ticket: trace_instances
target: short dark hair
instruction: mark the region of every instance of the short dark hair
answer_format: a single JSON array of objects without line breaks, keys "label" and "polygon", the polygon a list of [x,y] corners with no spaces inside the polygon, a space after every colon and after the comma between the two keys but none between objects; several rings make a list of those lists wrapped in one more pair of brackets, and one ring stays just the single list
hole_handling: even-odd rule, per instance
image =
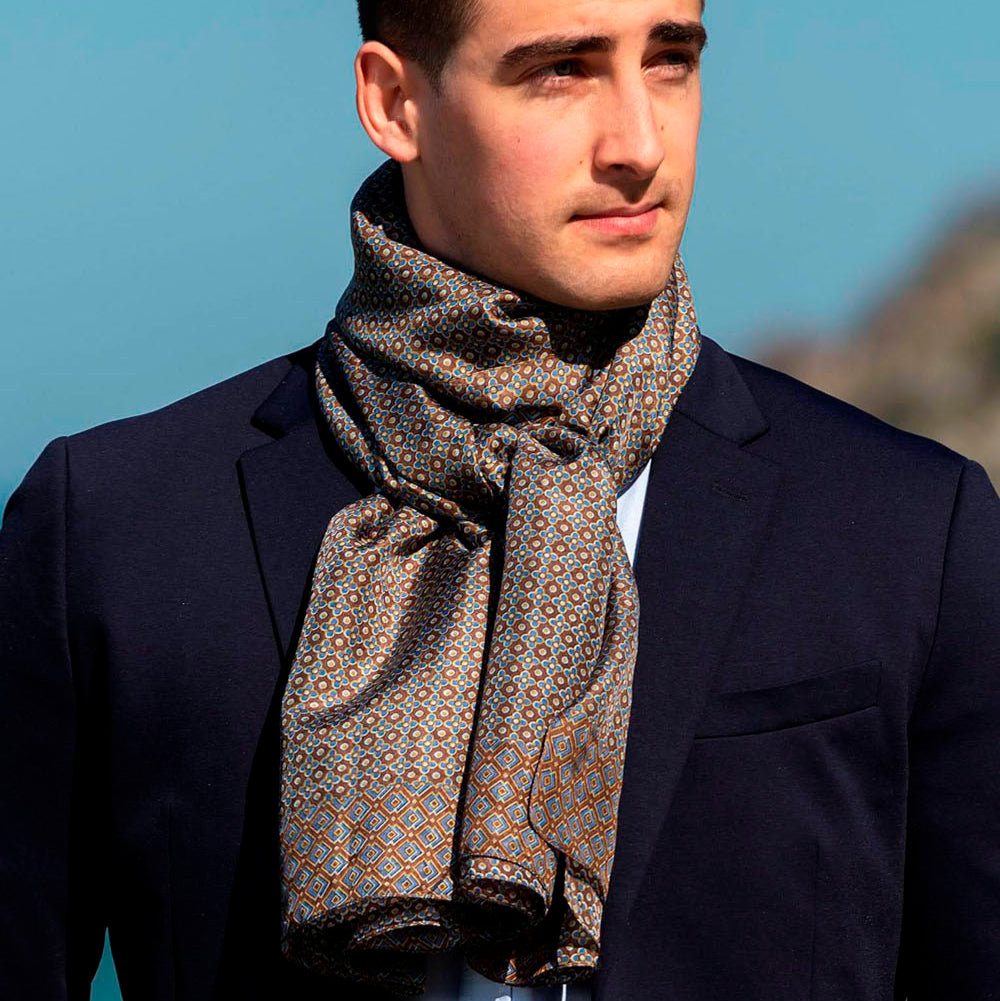
[{"label": "short dark hair", "polygon": [[454,47],[476,19],[478,0],[357,0],[358,16],[363,39],[382,42],[403,57],[418,64],[434,86],[439,86],[443,70]]},{"label": "short dark hair", "polygon": [[[358,18],[363,39],[382,42],[402,56],[418,64],[435,88],[439,87],[443,70],[454,47],[472,25],[479,12],[478,0],[357,0]],[[701,8],[704,13],[705,0],[701,0]]]}]

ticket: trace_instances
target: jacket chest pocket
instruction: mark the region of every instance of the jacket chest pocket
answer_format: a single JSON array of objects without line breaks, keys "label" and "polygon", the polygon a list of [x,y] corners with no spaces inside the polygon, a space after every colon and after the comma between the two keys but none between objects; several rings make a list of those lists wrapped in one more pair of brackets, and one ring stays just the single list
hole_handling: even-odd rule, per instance
[{"label": "jacket chest pocket", "polygon": [[881,660],[874,659],[846,667],[774,685],[736,690],[721,690],[710,693],[695,731],[695,739],[761,733],[798,726],[862,711],[878,704],[882,670]]}]

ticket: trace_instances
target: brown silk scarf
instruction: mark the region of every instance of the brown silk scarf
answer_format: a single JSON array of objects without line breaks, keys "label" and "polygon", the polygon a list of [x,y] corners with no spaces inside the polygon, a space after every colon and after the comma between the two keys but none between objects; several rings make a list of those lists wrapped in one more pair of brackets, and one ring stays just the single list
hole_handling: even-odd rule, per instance
[{"label": "brown silk scarf", "polygon": [[[534,300],[455,269],[422,250],[407,217],[399,167],[390,160],[367,179],[351,204],[355,273],[321,344],[315,377],[323,411],[340,448],[374,483],[374,492],[334,514],[319,549],[309,603],[282,703],[281,840],[284,954],[314,971],[417,995],[423,988],[419,954],[461,947],[471,968],[500,983],[539,986],[586,980],[599,960],[601,920],[613,859],[637,643],[638,603],[634,575],[616,523],[616,500],[649,461],[698,356],[699,336],[685,271],[678,256],[666,289],[647,307],[602,312],[575,311]],[[491,578],[491,548],[503,553],[500,581]]]}]

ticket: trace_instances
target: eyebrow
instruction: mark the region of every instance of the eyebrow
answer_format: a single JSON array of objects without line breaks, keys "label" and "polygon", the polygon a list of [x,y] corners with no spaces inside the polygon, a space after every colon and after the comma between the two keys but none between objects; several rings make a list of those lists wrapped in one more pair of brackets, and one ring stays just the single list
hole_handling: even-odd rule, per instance
[{"label": "eyebrow", "polygon": [[[514,69],[536,60],[554,58],[564,58],[589,53],[608,53],[614,50],[616,43],[612,36],[602,35],[583,36],[549,36],[516,46],[504,53],[500,61],[505,68]],[[654,25],[649,32],[649,40],[664,43],[686,44],[694,46],[700,53],[707,44],[707,31],[700,22],[678,21],[667,20]]]}]

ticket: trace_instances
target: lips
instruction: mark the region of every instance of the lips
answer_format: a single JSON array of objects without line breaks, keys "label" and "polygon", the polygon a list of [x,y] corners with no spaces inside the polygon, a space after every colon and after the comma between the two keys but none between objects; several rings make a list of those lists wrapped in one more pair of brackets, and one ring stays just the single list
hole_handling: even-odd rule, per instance
[{"label": "lips", "polygon": [[634,206],[621,206],[598,213],[576,214],[572,220],[595,232],[615,236],[643,236],[649,234],[657,224],[662,203],[658,202],[649,202]]},{"label": "lips", "polygon": [[631,218],[645,214],[660,206],[661,202],[648,202],[633,206],[628,205],[592,213],[578,213],[573,217],[579,219],[598,219],[622,217]]}]

